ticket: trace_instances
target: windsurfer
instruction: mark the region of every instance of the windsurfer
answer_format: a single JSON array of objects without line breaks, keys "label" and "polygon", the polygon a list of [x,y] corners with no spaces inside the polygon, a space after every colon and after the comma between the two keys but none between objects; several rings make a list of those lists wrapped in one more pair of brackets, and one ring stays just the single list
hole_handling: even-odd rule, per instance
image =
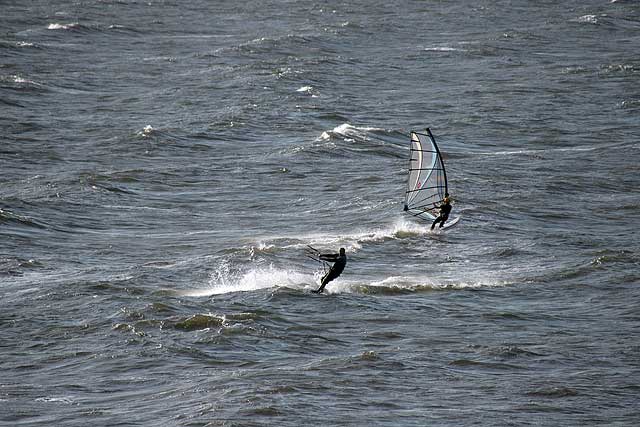
[{"label": "windsurfer", "polygon": [[333,262],[334,264],[324,276],[321,280],[321,286],[316,290],[311,292],[318,293],[322,293],[326,285],[331,281],[335,279],[340,276],[346,265],[347,259],[344,248],[340,248],[339,254],[334,253],[328,254],[320,254],[319,259],[324,261]]},{"label": "windsurfer", "polygon": [[440,206],[439,205],[440,212],[439,216],[432,222],[431,230],[433,230],[436,224],[440,223],[439,228],[442,228],[447,220],[451,211],[452,207],[450,203],[450,198],[448,193],[445,193],[445,196]]}]

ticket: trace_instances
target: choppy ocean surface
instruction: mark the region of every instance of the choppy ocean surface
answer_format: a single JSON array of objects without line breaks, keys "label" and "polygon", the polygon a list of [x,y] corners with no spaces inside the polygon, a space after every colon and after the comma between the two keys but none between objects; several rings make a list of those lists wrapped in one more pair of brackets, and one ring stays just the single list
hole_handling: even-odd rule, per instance
[{"label": "choppy ocean surface", "polygon": [[[0,425],[13,426],[321,426],[638,426],[640,422],[640,112],[640,3],[633,1],[318,1],[46,1],[0,3]],[[443,234],[402,214],[410,130],[432,129],[444,154],[458,225]],[[307,244],[327,252],[345,246],[350,263],[322,295],[314,295],[322,270],[304,254]]]}]

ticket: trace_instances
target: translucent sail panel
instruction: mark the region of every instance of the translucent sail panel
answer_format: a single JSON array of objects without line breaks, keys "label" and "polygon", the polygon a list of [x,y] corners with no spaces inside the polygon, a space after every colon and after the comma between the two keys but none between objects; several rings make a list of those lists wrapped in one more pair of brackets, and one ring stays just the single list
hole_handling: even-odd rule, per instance
[{"label": "translucent sail panel", "polygon": [[414,215],[430,219],[435,218],[437,207],[444,197],[447,189],[446,175],[443,162],[436,144],[431,132],[427,129],[428,134],[411,132],[411,144],[408,181],[405,199],[405,210]]}]

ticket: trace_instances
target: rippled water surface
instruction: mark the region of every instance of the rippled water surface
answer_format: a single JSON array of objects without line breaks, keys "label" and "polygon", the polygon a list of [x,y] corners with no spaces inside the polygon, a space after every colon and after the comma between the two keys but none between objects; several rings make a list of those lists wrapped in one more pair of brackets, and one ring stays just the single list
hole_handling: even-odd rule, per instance
[{"label": "rippled water surface", "polygon": [[[4,2],[0,23],[0,426],[162,425],[191,426],[316,425],[441,426],[634,426],[639,424],[640,362],[640,247],[636,229],[640,211],[640,6],[634,1],[567,1],[563,2],[335,1],[85,1]],[[458,224],[445,233],[402,214],[410,133],[429,126],[444,154]],[[347,248],[348,268],[319,295],[309,292],[317,287],[323,268],[304,255],[308,244],[326,252]]]}]

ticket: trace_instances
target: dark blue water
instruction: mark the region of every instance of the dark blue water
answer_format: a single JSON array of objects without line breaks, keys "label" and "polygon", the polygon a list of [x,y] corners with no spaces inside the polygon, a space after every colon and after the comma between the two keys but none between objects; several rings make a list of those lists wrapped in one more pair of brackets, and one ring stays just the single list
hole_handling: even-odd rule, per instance
[{"label": "dark blue water", "polygon": [[[95,1],[3,3],[0,26],[0,426],[163,425],[190,426],[328,425],[397,426],[634,426],[639,424],[640,360],[640,245],[636,228],[640,215],[640,6],[635,1],[497,2],[311,2]],[[411,130],[432,129],[444,155],[458,225],[442,234],[402,213]],[[304,255],[307,244],[327,252],[345,246],[349,260],[343,275],[315,296],[322,267]]]}]

